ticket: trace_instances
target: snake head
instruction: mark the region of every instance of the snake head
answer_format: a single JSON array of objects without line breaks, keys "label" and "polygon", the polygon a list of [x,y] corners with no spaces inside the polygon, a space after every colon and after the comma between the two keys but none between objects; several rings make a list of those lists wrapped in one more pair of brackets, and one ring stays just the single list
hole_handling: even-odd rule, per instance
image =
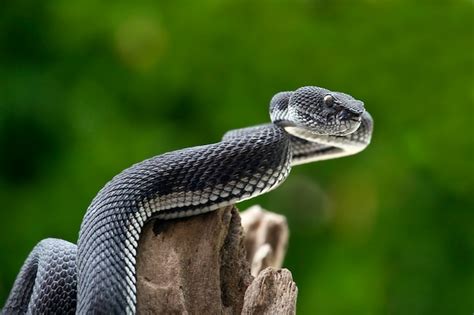
[{"label": "snake head", "polygon": [[303,128],[313,133],[321,135],[332,135],[341,136],[350,134],[356,131],[359,127],[361,123],[361,115],[365,112],[364,103],[347,94],[339,92],[334,92],[323,88],[311,86],[307,86],[298,89],[291,94],[288,100],[288,110],[286,119],[291,123],[301,128]]}]

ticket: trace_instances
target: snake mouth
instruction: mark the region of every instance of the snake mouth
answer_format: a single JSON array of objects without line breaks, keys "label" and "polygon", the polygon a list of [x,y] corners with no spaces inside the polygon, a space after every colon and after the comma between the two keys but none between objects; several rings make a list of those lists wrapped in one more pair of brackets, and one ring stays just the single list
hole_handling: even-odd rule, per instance
[{"label": "snake mouth", "polygon": [[361,119],[351,119],[343,121],[343,128],[340,129],[342,130],[339,130],[338,135],[346,135],[350,134],[354,132],[359,128],[361,123]]}]

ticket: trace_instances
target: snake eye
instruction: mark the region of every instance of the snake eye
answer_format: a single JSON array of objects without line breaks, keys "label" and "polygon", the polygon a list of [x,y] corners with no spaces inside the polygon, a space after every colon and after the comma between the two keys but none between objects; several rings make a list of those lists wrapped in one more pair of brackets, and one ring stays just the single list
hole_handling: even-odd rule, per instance
[{"label": "snake eye", "polygon": [[331,107],[333,106],[335,101],[333,96],[328,94],[328,95],[325,96],[323,100],[326,106]]}]

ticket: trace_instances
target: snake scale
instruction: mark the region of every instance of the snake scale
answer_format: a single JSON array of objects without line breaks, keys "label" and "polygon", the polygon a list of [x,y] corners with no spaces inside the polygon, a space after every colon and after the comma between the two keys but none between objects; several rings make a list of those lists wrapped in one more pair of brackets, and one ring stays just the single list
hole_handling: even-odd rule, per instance
[{"label": "snake scale", "polygon": [[275,188],[286,179],[293,165],[351,155],[361,151],[370,143],[373,125],[372,118],[364,108],[364,103],[349,95],[309,85],[290,92],[280,92],[273,97],[270,103],[271,123],[229,131],[219,143],[188,148],[159,155],[133,165],[116,176],[101,189],[90,205],[82,222],[77,245],[58,239],[45,239],[35,246],[27,258],[18,275],[2,312],[6,314],[47,314],[51,313],[106,314],[134,314],[136,309],[136,287],[135,262],[139,236],[146,221],[152,219],[168,219],[192,216],[207,212],[263,194]]}]

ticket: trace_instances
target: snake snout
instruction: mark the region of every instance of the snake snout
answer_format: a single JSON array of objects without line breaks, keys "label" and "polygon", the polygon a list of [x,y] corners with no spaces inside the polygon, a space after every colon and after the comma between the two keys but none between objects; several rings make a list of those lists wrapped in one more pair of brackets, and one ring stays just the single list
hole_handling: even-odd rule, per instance
[{"label": "snake snout", "polygon": [[341,120],[350,120],[359,121],[363,112],[363,111],[356,110],[350,109],[342,109],[338,114],[338,118]]},{"label": "snake snout", "polygon": [[360,101],[356,100],[352,100],[352,101],[346,103],[344,107],[342,108],[338,114],[338,118],[342,120],[347,120],[360,121],[361,117],[365,110],[364,107],[364,103]]}]

